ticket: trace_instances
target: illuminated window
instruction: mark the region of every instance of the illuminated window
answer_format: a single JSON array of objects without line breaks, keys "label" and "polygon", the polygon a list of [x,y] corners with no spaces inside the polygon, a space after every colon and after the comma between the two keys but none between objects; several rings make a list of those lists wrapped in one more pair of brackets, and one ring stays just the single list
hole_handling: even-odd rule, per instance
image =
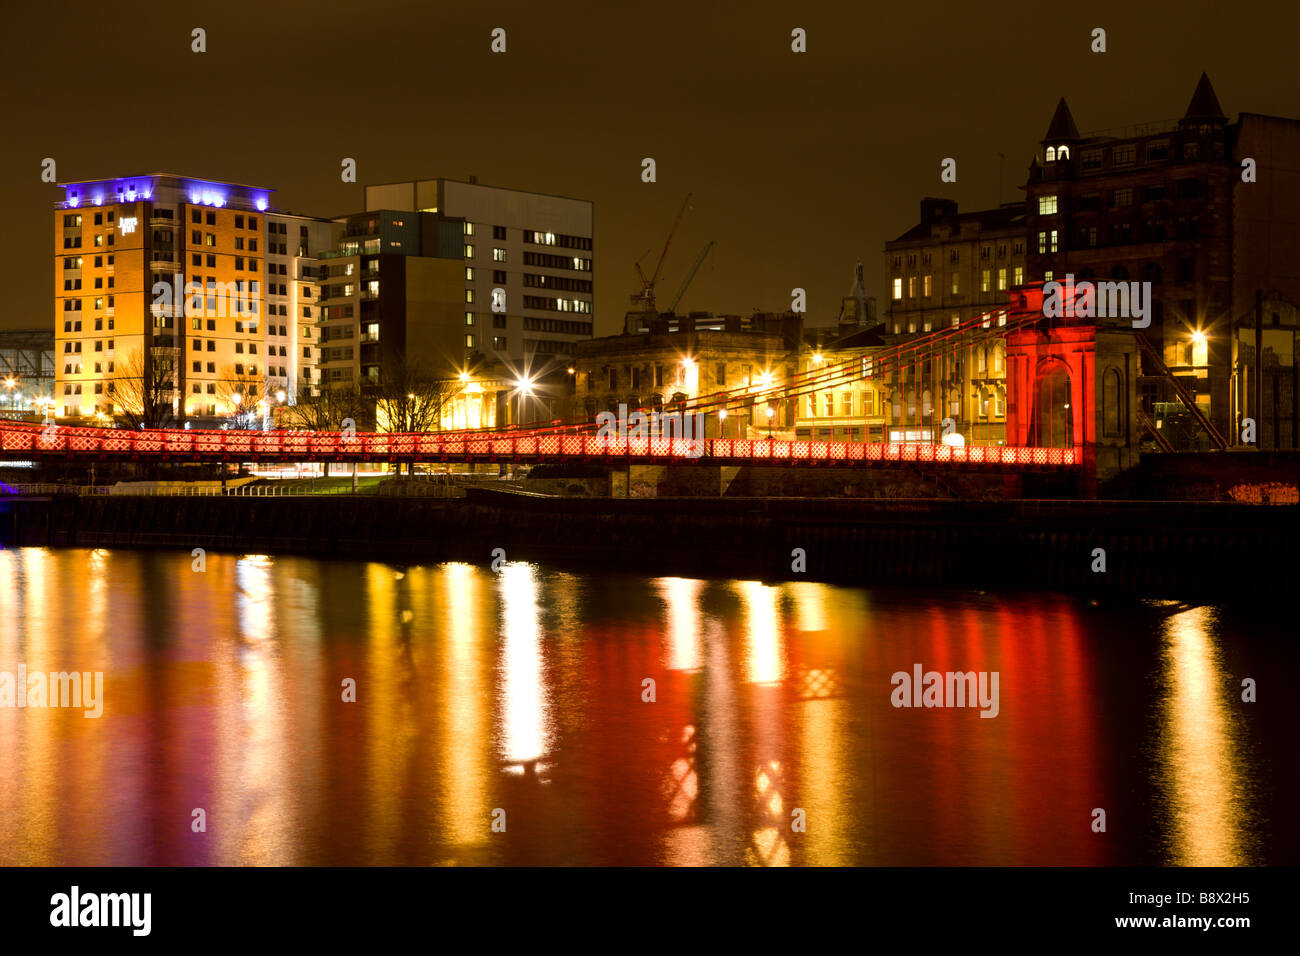
[{"label": "illuminated window", "polygon": [[1057,148],[1057,160],[1064,160],[1069,158],[1069,147],[1065,145],[1062,145]]},{"label": "illuminated window", "polygon": [[981,271],[981,292],[990,292],[991,271],[987,269]]},{"label": "illuminated window", "polygon": [[1055,194],[1048,196],[1040,196],[1038,200],[1038,211],[1040,215],[1050,215],[1058,213],[1058,198]]},{"label": "illuminated window", "polygon": [[893,283],[892,298],[895,300],[901,300],[903,296],[902,285],[902,278],[894,278]]},{"label": "illuminated window", "polygon": [[998,269],[997,288],[1000,292],[1007,288],[1007,269],[1004,267]]},{"label": "illuminated window", "polygon": [[955,272],[952,274],[951,289],[951,294],[955,295],[960,294],[960,274]]},{"label": "illuminated window", "polygon": [[1013,284],[1017,286],[1024,284],[1024,268],[1021,266],[1016,266],[1013,270]]},{"label": "illuminated window", "polygon": [[476,339],[475,335],[471,334],[467,334],[465,337],[465,348],[474,348],[475,346]]},{"label": "illuminated window", "polygon": [[842,409],[841,414],[847,417],[852,415],[853,399],[853,393],[849,390],[844,390],[841,394],[841,403]]},{"label": "illuminated window", "polygon": [[465,312],[465,325],[470,326],[474,325],[475,314],[471,312]]},{"label": "illuminated window", "polygon": [[464,244],[464,258],[469,259],[474,258],[475,252],[474,246],[470,244]]},{"label": "illuminated window", "polygon": [[908,298],[916,298],[916,277],[911,275],[908,279]]},{"label": "illuminated window", "polygon": [[499,248],[493,247],[493,261],[500,262],[507,262],[507,250],[503,248]]},{"label": "illuminated window", "polygon": [[1047,233],[1041,230],[1038,234],[1038,252],[1041,254],[1047,252]]},{"label": "illuminated window", "polygon": [[466,281],[474,281],[475,276],[475,272],[474,267],[470,266],[465,268],[465,275]]},{"label": "illuminated window", "polygon": [[1045,159],[1048,162],[1054,162],[1056,159],[1056,152],[1055,147],[1050,146],[1046,148]]},{"label": "illuminated window", "polygon": [[474,303],[474,289],[465,289],[465,303]]},{"label": "illuminated window", "polygon": [[1053,254],[1058,251],[1058,231],[1054,229],[1050,231],[1050,250]]},{"label": "illuminated window", "polygon": [[923,296],[928,297],[932,295],[932,276],[928,274],[923,277]]},{"label": "illuminated window", "polygon": [[474,223],[468,221],[464,223],[464,235],[469,236],[474,235]]},{"label": "illuminated window", "polygon": [[834,417],[834,395],[830,391],[823,393],[823,405],[825,417]]}]

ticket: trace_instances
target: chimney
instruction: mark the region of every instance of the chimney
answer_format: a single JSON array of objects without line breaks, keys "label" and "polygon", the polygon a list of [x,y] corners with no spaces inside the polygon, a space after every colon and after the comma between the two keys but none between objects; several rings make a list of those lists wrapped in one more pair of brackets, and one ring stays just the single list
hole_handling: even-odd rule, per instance
[{"label": "chimney", "polygon": [[928,224],[946,218],[956,217],[958,210],[958,205],[956,201],[947,199],[926,197],[921,202],[921,224]]}]

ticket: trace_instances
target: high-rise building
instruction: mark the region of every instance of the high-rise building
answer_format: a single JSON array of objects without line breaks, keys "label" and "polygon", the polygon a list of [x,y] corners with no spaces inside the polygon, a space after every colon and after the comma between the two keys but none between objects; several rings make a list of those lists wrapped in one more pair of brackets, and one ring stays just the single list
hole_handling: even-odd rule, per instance
[{"label": "high-rise building", "polygon": [[288,402],[294,403],[300,395],[311,396],[319,387],[319,287],[318,282],[319,254],[335,249],[340,227],[333,221],[269,210],[264,218],[265,281],[264,294],[266,316],[265,339],[265,395],[277,398],[283,392]]},{"label": "high-rise building", "polygon": [[474,318],[477,302],[474,286],[466,287],[466,277],[473,272],[464,259],[464,223],[424,213],[379,208],[339,219],[340,235],[335,249],[320,254],[317,270],[319,286],[320,381],[324,387],[355,386],[368,393],[380,388],[388,376],[401,376],[409,370],[428,377],[451,378],[475,366],[469,359],[477,347]]},{"label": "high-rise building", "polygon": [[[1030,278],[1120,283],[1150,283],[1149,326],[1140,329],[1170,371],[1232,445],[1240,442],[1242,419],[1256,419],[1261,447],[1295,447],[1296,304],[1300,302],[1300,179],[1300,121],[1247,113],[1230,123],[1207,76],[1202,74],[1180,120],[1081,134],[1064,99],[1059,102],[1029,173],[1026,214]],[[1178,409],[1172,384],[1155,363],[1144,359],[1138,392],[1143,409],[1161,427],[1166,409]],[[1132,315],[1098,317],[1100,325],[1132,327]],[[1265,298],[1256,357],[1256,291]],[[1261,379],[1260,408],[1256,408],[1256,375]]]},{"label": "high-rise building", "polygon": [[524,373],[567,361],[577,343],[591,338],[593,329],[593,204],[589,201],[479,184],[472,176],[469,182],[435,179],[366,186],[366,212],[383,210],[430,215],[443,227],[461,228],[463,310],[458,325],[463,363],[470,364],[476,354]]},{"label": "high-rise building", "polygon": [[229,413],[234,382],[261,377],[263,366],[262,294],[263,226],[271,190],[165,174],[68,183],[54,213],[55,303],[55,415],[70,418],[106,418],[125,414],[152,424],[197,419],[199,425]]}]

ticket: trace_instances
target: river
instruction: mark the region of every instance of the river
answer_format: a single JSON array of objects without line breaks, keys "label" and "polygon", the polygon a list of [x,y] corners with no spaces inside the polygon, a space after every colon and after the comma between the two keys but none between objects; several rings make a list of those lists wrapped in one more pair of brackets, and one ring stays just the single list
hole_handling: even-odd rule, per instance
[{"label": "river", "polygon": [[[654,577],[617,570],[576,573],[533,564],[400,566],[371,562],[207,553],[153,552],[20,548],[0,553],[0,865],[630,864],[919,865],[1298,864],[1294,625],[1255,608],[1134,601],[1095,602],[1053,594],[851,588],[804,582]],[[102,674],[102,715],[87,717],[88,706],[17,706],[24,671]],[[997,700],[956,706],[896,706],[916,670],[976,674]],[[1243,701],[1243,679],[1256,681],[1257,702]]]}]

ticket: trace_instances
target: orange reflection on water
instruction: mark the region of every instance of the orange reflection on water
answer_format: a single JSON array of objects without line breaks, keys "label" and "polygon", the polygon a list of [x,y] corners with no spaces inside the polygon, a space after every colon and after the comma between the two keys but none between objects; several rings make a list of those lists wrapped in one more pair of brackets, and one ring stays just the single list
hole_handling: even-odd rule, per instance
[{"label": "orange reflection on water", "polygon": [[1166,844],[1170,863],[1185,866],[1244,866],[1254,862],[1246,829],[1251,820],[1252,789],[1240,767],[1238,754],[1244,742],[1238,716],[1230,709],[1234,702],[1232,678],[1224,672],[1216,645],[1209,632],[1214,624],[1214,612],[1202,606],[1168,616],[1163,631],[1163,690],[1160,702],[1157,779],[1173,820]]}]

